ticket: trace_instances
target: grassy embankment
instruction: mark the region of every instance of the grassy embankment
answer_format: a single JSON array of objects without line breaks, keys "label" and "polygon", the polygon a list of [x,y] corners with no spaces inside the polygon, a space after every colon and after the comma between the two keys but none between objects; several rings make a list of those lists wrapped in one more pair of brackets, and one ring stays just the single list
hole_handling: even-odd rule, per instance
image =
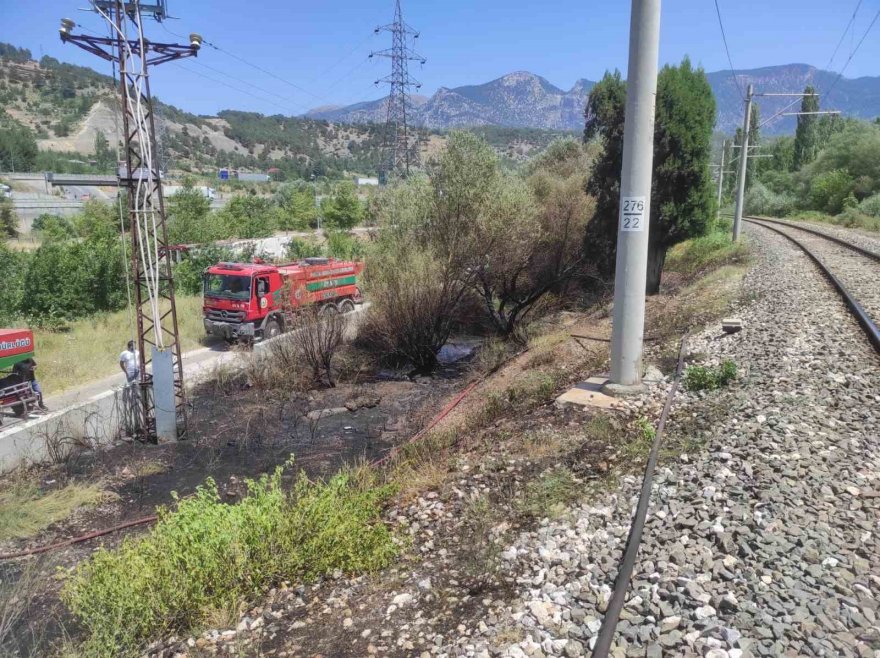
[{"label": "grassy embankment", "polygon": [[[118,357],[132,334],[127,310],[100,314],[95,316],[71,322],[65,331],[35,330],[36,354],[38,378],[47,397],[57,394],[66,390],[119,372]],[[178,296],[177,301],[178,319],[183,351],[199,348],[203,333],[200,296]]]},{"label": "grassy embankment", "polygon": [[796,221],[805,221],[830,224],[847,228],[852,228],[861,229],[867,231],[880,232],[880,217],[875,217],[856,211],[848,211],[835,216],[813,211],[802,211],[787,215],[784,219]]}]

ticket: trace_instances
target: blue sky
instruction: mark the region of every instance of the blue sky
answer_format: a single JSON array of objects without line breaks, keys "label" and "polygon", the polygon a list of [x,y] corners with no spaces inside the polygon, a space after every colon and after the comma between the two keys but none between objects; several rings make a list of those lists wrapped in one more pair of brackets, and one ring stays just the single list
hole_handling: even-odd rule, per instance
[{"label": "blue sky", "polygon": [[[224,108],[245,109],[267,113],[297,114],[320,104],[343,104],[380,97],[386,92],[371,84],[390,69],[388,60],[367,58],[369,52],[390,46],[389,34],[373,35],[373,27],[392,21],[393,0],[344,0],[317,2],[269,0],[169,0],[169,12],[180,19],[166,21],[167,29],[182,35],[195,30],[226,52],[204,48],[196,62],[163,65],[155,72],[152,84],[154,94],[188,111],[209,114]],[[517,69],[540,74],[559,87],[568,88],[579,78],[598,79],[607,68],[626,68],[630,3],[626,0],[529,0],[402,0],[405,20],[422,32],[416,47],[428,60],[424,67],[414,63],[410,72],[423,83],[421,92],[430,95],[439,87],[482,83]],[[851,0],[720,0],[734,65],[741,68],[800,62],[825,67],[857,3]],[[108,72],[110,65],[59,41],[57,30],[60,17],[70,17],[92,30],[105,31],[98,16],[77,9],[88,5],[87,0],[0,0],[0,40],[31,48],[36,57],[45,54]],[[712,0],[665,0],[662,15],[661,62],[676,62],[686,54],[709,71],[728,68]],[[846,76],[880,75],[880,21],[846,70]],[[863,0],[854,34],[848,33],[832,67],[837,71],[880,7],[880,0]],[[150,24],[153,40],[176,40],[162,25]],[[278,76],[274,78],[226,54],[233,54]]]}]

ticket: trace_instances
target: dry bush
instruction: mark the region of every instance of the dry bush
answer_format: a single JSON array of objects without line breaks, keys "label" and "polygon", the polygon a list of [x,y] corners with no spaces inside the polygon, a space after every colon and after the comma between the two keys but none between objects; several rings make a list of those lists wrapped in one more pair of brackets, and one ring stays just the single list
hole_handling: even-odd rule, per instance
[{"label": "dry bush", "polygon": [[247,355],[244,361],[244,371],[249,384],[261,390],[275,390],[279,389],[299,391],[307,390],[317,384],[335,385],[336,380],[333,374],[333,359],[344,342],[347,317],[336,314],[320,314],[318,307],[309,307],[290,314],[288,321],[288,333],[272,340],[265,348]]},{"label": "dry bush", "polygon": [[417,248],[413,245],[389,246],[383,257],[372,263],[369,272],[369,292],[372,305],[358,333],[359,341],[376,353],[384,355],[393,362],[411,364],[418,370],[429,370],[436,365],[438,352],[447,341],[457,323],[457,309],[467,289],[467,283],[457,276],[455,269],[434,256],[430,250]]},{"label": "dry bush", "polygon": [[314,382],[320,382],[323,376],[330,387],[336,386],[332,370],[333,360],[340,347],[344,342],[347,318],[336,313],[321,313],[317,307],[310,306],[293,315],[290,324],[291,341],[300,358],[310,367]]}]

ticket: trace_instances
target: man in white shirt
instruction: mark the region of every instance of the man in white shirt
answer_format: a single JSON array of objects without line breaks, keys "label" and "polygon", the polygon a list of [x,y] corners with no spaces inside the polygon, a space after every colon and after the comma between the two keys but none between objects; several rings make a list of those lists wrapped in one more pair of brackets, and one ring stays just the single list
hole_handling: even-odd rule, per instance
[{"label": "man in white shirt", "polygon": [[139,353],[135,346],[134,341],[129,341],[127,345],[127,349],[120,354],[119,362],[121,370],[125,373],[128,384],[136,382],[140,374],[139,357]]}]

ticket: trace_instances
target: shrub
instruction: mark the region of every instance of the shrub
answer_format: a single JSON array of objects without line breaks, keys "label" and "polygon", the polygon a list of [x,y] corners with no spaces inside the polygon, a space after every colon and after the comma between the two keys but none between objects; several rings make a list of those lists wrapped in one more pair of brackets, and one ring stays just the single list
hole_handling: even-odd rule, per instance
[{"label": "shrub", "polygon": [[866,198],[859,204],[858,208],[860,212],[871,217],[880,218],[880,194],[876,194],[867,198]]},{"label": "shrub", "polygon": [[310,306],[291,315],[290,337],[303,361],[311,368],[314,382],[319,382],[323,374],[331,387],[335,385],[332,370],[332,361],[344,339],[347,320],[344,316],[336,313],[322,315],[316,306]]},{"label": "shrub", "polygon": [[173,266],[173,271],[176,290],[184,294],[197,295],[202,293],[203,272],[206,268],[220,262],[235,260],[235,254],[231,249],[214,246],[208,246],[194,249],[185,254],[182,260]]},{"label": "shrub", "polygon": [[332,196],[324,198],[320,203],[321,214],[327,227],[342,229],[350,229],[362,222],[365,216],[365,209],[364,205],[357,196],[355,185],[348,181],[341,182]]},{"label": "shrub", "polygon": [[864,213],[858,208],[846,207],[843,212],[833,218],[833,223],[850,228],[860,228],[875,231],[880,231],[880,218],[871,216]]},{"label": "shrub", "polygon": [[741,242],[733,242],[731,232],[716,231],[705,236],[698,237],[675,246],[669,253],[667,264],[668,270],[683,274],[692,275],[702,271],[745,259],[747,252],[747,247]]},{"label": "shrub", "polygon": [[410,363],[418,370],[430,370],[436,365],[438,352],[448,339],[457,323],[456,313],[467,290],[467,282],[462,282],[455,271],[431,252],[403,242],[390,244],[381,257],[371,261],[366,270],[366,280],[372,306],[359,332],[359,340],[375,352],[400,365]]},{"label": "shrub", "polygon": [[71,320],[101,311],[115,310],[123,307],[126,299],[126,286],[122,250],[119,240],[87,239],[79,242],[50,242],[43,245],[31,256],[24,280],[24,288],[28,293],[21,298],[21,312],[40,323],[53,319]]},{"label": "shrub", "polygon": [[42,214],[35,218],[31,226],[31,230],[40,233],[44,241],[61,241],[73,238],[77,236],[77,231],[73,223],[68,218],[49,214]]},{"label": "shrub", "polygon": [[810,185],[810,201],[814,208],[834,214],[840,213],[844,208],[845,199],[853,192],[853,179],[848,173],[842,170],[835,170],[815,176]]},{"label": "shrub", "polygon": [[317,257],[324,256],[326,251],[324,245],[312,238],[300,239],[302,238],[292,238],[286,248],[286,258],[293,261],[300,260],[309,257]]},{"label": "shrub", "polygon": [[277,227],[278,212],[270,200],[252,195],[237,195],[217,214],[217,221],[221,229],[220,237],[257,238],[270,236]]},{"label": "shrub", "polygon": [[685,373],[684,384],[688,391],[715,390],[727,385],[736,377],[737,371],[737,365],[731,360],[724,360],[720,366],[716,367],[695,365],[688,367]]},{"label": "shrub", "polygon": [[781,217],[788,215],[797,207],[797,200],[793,195],[786,193],[775,193],[759,182],[755,182],[749,188],[746,195],[745,206],[749,213]]},{"label": "shrub", "polygon": [[0,241],[0,280],[2,284],[0,288],[0,327],[12,326],[15,319],[19,314],[21,302],[24,297],[24,280],[30,257],[27,253],[14,251]]},{"label": "shrub", "polygon": [[178,501],[176,510],[160,508],[157,526],[143,538],[126,538],[116,550],[101,549],[74,570],[61,592],[64,601],[89,632],[84,653],[97,656],[134,655],[149,638],[168,633],[185,631],[200,623],[210,611],[229,607],[283,580],[310,580],[338,569],[350,573],[376,570],[386,565],[397,552],[388,529],[379,518],[382,505],[392,493],[388,486],[377,486],[373,473],[365,469],[338,474],[326,482],[312,482],[301,474],[289,495],[281,489],[282,468],[248,483],[248,494],[238,505],[223,504],[213,480],[207,480],[192,497]]},{"label": "shrub", "polygon": [[366,251],[365,244],[356,237],[348,233],[341,231],[329,231],[327,238],[327,254],[335,258],[349,260],[361,260],[365,255]]}]

